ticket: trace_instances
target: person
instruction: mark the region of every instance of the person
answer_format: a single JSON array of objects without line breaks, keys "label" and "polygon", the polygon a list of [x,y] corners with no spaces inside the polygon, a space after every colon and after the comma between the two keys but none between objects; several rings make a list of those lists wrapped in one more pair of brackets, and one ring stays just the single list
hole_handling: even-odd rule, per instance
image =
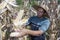
[{"label": "person", "polygon": [[15,37],[19,37],[26,35],[29,35],[31,39],[32,40],[45,40],[45,33],[48,29],[50,25],[50,22],[48,13],[46,9],[41,6],[37,5],[33,5],[32,7],[36,10],[37,14],[37,16],[33,16],[29,18],[29,19],[24,26],[25,27],[29,25],[30,27],[30,29],[23,28],[21,31],[23,33],[19,36],[19,35]]}]

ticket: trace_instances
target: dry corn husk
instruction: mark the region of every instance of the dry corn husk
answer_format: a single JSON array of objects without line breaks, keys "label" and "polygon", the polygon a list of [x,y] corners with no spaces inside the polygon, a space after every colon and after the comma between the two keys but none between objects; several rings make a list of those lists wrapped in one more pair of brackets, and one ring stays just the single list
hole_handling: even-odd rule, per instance
[{"label": "dry corn husk", "polygon": [[12,32],[10,35],[10,37],[16,37],[21,34],[18,32]]},{"label": "dry corn husk", "polygon": [[0,5],[0,9],[4,9],[6,6],[7,4],[4,0]]},{"label": "dry corn husk", "polygon": [[5,0],[7,3],[15,7],[18,7],[18,5],[16,5],[16,0]]},{"label": "dry corn husk", "polygon": [[15,20],[13,20],[14,25],[17,26],[18,26],[20,19],[21,21],[23,14],[24,16],[24,10],[20,10],[18,13],[18,14]]}]

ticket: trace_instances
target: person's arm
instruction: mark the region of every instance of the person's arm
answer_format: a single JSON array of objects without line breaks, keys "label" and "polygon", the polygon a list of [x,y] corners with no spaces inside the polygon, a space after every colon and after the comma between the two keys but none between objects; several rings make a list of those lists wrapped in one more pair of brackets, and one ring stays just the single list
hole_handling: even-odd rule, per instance
[{"label": "person's arm", "polygon": [[27,34],[35,36],[38,36],[42,34],[48,29],[50,25],[50,21],[48,20],[46,20],[41,26],[41,28],[40,26],[38,31],[29,30],[28,29]]},{"label": "person's arm", "polygon": [[44,33],[42,32],[44,31],[40,30],[36,31],[30,30],[28,30],[27,33],[29,35],[36,36],[38,36]]}]

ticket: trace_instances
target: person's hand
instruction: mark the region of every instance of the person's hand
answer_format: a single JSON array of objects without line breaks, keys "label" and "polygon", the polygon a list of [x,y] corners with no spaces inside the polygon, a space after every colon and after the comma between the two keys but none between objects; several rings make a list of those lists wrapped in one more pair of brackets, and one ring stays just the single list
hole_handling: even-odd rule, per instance
[{"label": "person's hand", "polygon": [[21,34],[20,32],[21,35],[19,36],[22,37],[29,34],[28,33],[29,30],[24,28],[25,29],[20,30]]},{"label": "person's hand", "polygon": [[27,35],[29,31],[30,30],[24,28],[20,31],[23,32]]}]

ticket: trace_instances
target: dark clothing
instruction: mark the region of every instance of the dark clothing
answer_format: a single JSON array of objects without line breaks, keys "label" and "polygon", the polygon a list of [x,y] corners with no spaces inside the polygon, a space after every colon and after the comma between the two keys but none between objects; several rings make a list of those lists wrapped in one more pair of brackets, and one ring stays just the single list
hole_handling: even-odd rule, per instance
[{"label": "dark clothing", "polygon": [[45,40],[45,34],[43,34],[39,36],[30,36],[30,39],[33,40]]}]

